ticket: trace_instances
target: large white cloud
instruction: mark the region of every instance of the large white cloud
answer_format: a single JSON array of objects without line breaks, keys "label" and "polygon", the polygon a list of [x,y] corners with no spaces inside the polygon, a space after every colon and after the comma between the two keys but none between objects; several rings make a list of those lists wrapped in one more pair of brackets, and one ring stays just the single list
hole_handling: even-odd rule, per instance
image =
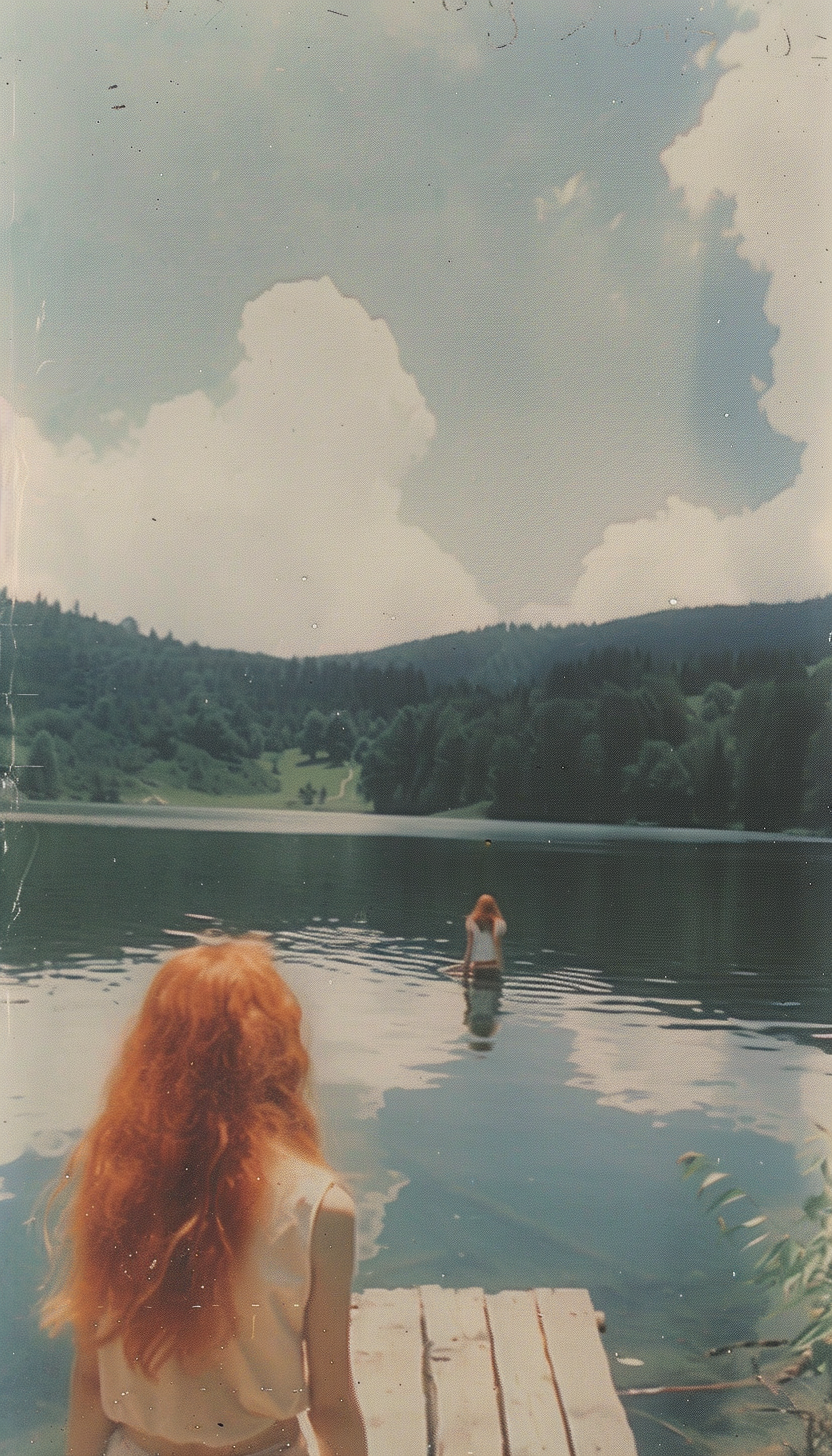
[{"label": "large white cloud", "polygon": [[832,273],[828,243],[832,232],[832,191],[819,174],[818,163],[832,141],[829,14],[825,0],[757,0],[755,28],[735,31],[718,55],[724,71],[696,126],[673,142],[662,157],[672,188],[681,189],[686,207],[695,218],[721,196],[735,202],[733,230],[739,255],[770,276],[765,313],[780,332],[773,350],[773,383],[759,401],[773,428],[806,446],[796,482],[760,508],[724,516],[686,502],[680,481],[656,516],[609,525],[600,543],[584,558],[582,575],[567,606],[554,609],[535,604],[525,610],[529,620],[600,620],[681,605],[801,598],[832,591]]},{"label": "large white cloud", "polygon": [[39,592],[112,620],[134,615],[143,627],[215,644],[288,655],[351,650],[477,626],[495,617],[470,575],[422,530],[399,519],[399,482],[433,437],[436,424],[413,378],[403,370],[391,330],[325,279],[276,286],[245,307],[240,337],[245,356],[231,376],[228,398],[216,407],[202,391],[154,406],[143,426],[129,430],[120,446],[96,457],[85,439],[76,437],[61,449],[43,438],[30,420],[6,416],[3,465],[4,573],[22,597]]}]

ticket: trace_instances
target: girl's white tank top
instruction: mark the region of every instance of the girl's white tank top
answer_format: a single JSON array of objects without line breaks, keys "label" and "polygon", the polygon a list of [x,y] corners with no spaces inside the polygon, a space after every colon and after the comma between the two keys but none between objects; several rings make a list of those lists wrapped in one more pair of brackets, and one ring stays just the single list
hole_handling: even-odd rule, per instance
[{"label": "girl's white tank top", "polygon": [[495,961],[498,957],[494,938],[504,935],[506,931],[506,923],[501,919],[494,921],[494,934],[487,928],[480,927],[472,917],[467,917],[466,928],[472,932],[471,963]]}]

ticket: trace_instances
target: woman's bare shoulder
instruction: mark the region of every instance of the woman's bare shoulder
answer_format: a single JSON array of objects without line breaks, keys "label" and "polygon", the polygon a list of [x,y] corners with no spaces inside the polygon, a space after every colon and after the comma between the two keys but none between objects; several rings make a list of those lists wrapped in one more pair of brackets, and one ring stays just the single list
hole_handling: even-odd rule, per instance
[{"label": "woman's bare shoulder", "polygon": [[340,1183],[333,1182],[324,1194],[320,1206],[321,1212],[338,1215],[355,1216],[355,1205],[352,1196]]},{"label": "woman's bare shoulder", "polygon": [[312,1264],[318,1278],[330,1279],[343,1277],[351,1281],[354,1259],[355,1227],[355,1209],[353,1200],[347,1191],[335,1182],[325,1193],[317,1210],[311,1236],[311,1250]]}]

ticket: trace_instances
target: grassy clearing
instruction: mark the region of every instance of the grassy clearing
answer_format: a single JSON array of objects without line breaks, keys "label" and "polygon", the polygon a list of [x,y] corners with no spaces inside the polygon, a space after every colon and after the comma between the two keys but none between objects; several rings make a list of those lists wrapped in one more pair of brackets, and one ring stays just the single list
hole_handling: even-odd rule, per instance
[{"label": "grassy clearing", "polygon": [[[349,763],[337,768],[324,759],[311,764],[296,747],[277,755],[267,755],[260,761],[264,768],[271,771],[272,763],[276,760],[278,772],[276,791],[245,794],[213,794],[175,786],[165,782],[163,766],[155,766],[151,782],[143,781],[134,792],[122,794],[123,802],[160,802],[181,807],[212,807],[278,809],[298,809],[309,808],[317,812],[372,812],[372,806],[358,795],[357,790],[360,769],[357,763]],[[313,804],[304,804],[299,792],[310,783],[315,795]],[[321,800],[322,788],[326,796]]]},{"label": "grassy clearing", "polygon": [[[360,769],[357,763],[348,763],[337,768],[331,767],[326,759],[311,764],[298,749],[290,749],[280,755],[278,763],[281,785],[281,792],[286,799],[286,807],[303,807],[299,795],[301,788],[310,782],[319,797],[321,788],[326,788],[326,798],[323,807],[343,810],[347,808],[352,812],[369,810],[366,801],[359,797],[357,791]],[[338,797],[343,784],[343,796]]]}]

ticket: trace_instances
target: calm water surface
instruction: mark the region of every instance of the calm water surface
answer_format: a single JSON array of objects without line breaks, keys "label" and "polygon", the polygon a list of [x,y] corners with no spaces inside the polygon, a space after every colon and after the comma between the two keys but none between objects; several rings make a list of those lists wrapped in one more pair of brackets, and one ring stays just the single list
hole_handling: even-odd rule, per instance
[{"label": "calm water surface", "polygon": [[[688,1148],[711,1154],[766,1208],[785,1218],[812,1190],[800,1174],[799,1153],[815,1122],[832,1121],[832,843],[455,823],[236,815],[133,815],[111,810],[94,822],[12,822],[5,825],[0,958],[0,1215],[2,1219],[0,1453],[58,1453],[69,1348],[39,1336],[32,1312],[43,1264],[32,1204],[91,1115],[121,1035],[159,961],[196,929],[267,930],[306,1011],[316,1077],[316,1096],[330,1158],[351,1179],[361,1218],[358,1287],[439,1283],[503,1288],[584,1285],[608,1317],[607,1352],[619,1387],[704,1382],[747,1375],[742,1358],[708,1360],[707,1349],[772,1331],[761,1295],[746,1284],[750,1258],[719,1238],[675,1164]],[[752,1451],[775,1439],[775,1418],[759,1410],[771,1397],[743,1391],[625,1399],[640,1453]],[[444,971],[464,950],[463,916],[483,889],[496,895],[509,924],[504,982],[465,991]]]}]

